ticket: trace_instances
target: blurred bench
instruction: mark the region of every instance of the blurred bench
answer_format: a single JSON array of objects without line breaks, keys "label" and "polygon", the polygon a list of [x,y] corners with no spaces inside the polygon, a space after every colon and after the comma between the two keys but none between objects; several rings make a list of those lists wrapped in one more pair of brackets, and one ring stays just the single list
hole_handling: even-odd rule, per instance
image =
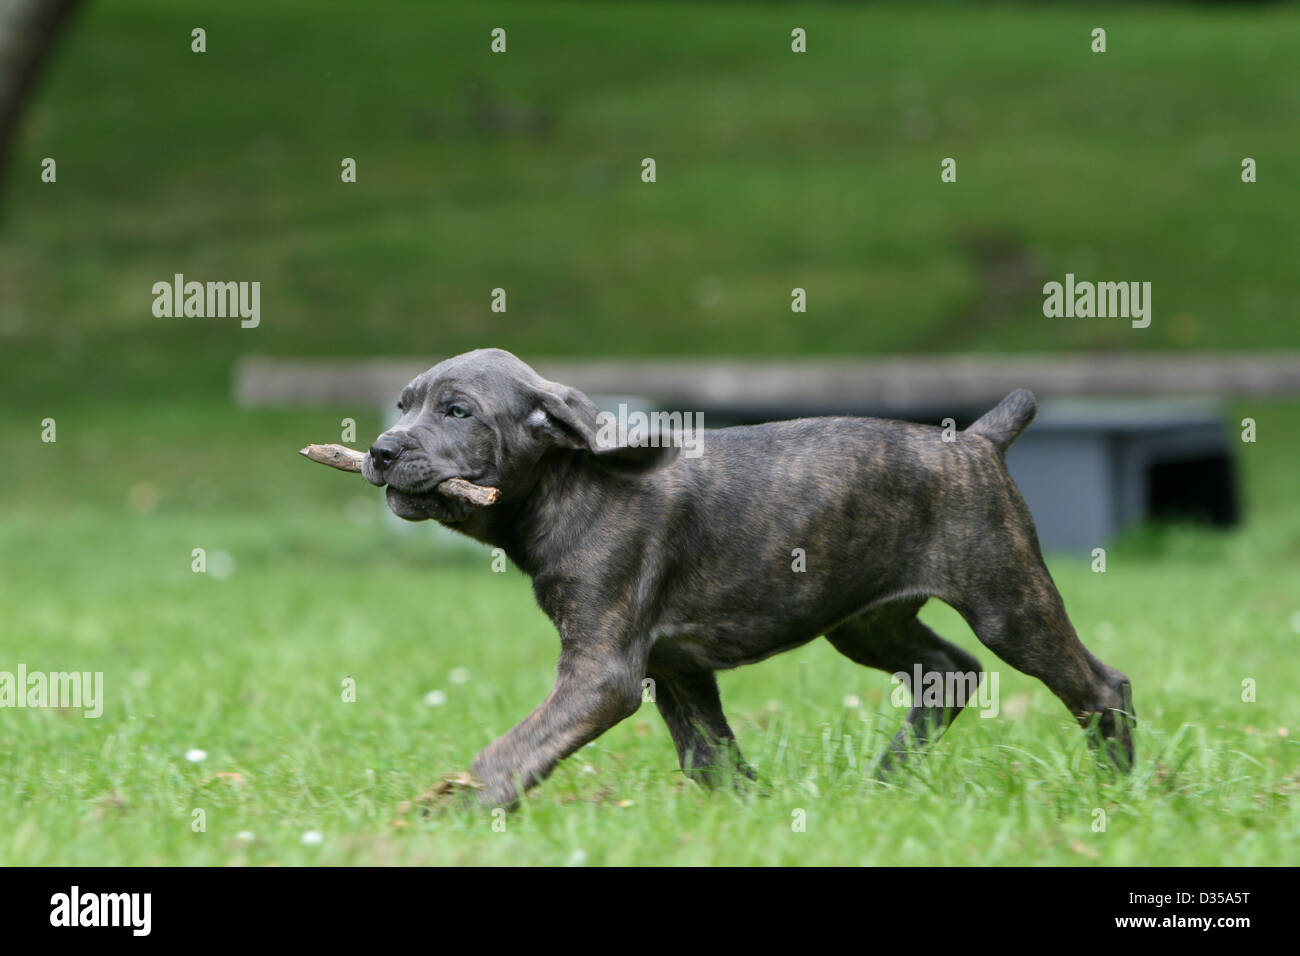
[{"label": "blurred bench", "polygon": [[[1040,397],[1039,419],[1012,448],[1007,463],[1034,513],[1044,549],[1085,553],[1108,542],[1120,528],[1154,517],[1186,517],[1226,526],[1238,520],[1241,509],[1232,453],[1239,440],[1237,423],[1226,428],[1220,399],[1300,395],[1300,356],[1268,354],[1121,355],[1050,355],[724,360],[658,359],[636,360],[539,359],[530,363],[545,377],[580,388],[607,410],[625,401],[630,407],[700,412],[711,427],[826,414],[875,415],[936,424],[949,417],[963,427],[1015,387],[1029,387]],[[239,361],[234,374],[234,397],[243,406],[378,407],[391,422],[393,402],[403,386],[433,362],[383,359],[279,359],[251,356]]]}]

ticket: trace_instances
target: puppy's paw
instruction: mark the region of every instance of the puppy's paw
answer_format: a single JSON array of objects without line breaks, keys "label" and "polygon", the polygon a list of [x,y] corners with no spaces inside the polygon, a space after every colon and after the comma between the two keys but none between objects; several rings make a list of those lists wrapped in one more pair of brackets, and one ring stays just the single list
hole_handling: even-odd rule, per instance
[{"label": "puppy's paw", "polygon": [[442,778],[428,789],[416,802],[422,809],[423,816],[427,818],[436,812],[444,812],[450,810],[470,810],[480,805],[485,788],[470,772],[445,773]]}]

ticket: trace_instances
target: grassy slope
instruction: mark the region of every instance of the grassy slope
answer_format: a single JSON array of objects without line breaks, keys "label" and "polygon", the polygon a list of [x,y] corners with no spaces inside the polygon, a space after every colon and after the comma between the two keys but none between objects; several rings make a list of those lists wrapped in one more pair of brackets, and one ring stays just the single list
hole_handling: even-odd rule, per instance
[{"label": "grassy slope", "polygon": [[[489,341],[525,353],[880,351],[970,348],[1295,346],[1300,334],[1290,309],[1300,291],[1290,257],[1300,182],[1294,150],[1300,22],[1293,8],[1235,11],[804,7],[387,4],[379,9],[403,25],[366,29],[351,10],[305,3],[227,3],[203,12],[210,52],[190,54],[187,37],[196,15],[164,1],[92,4],[67,43],[30,119],[5,196],[6,230],[0,241],[0,289],[9,288],[0,329],[16,361],[7,385],[15,388],[106,355],[92,379],[123,394],[174,396],[176,389],[222,391],[229,360],[241,351],[446,354]],[[1044,275],[1152,281],[1158,320],[1141,335],[1116,322],[1044,322],[1037,293],[1016,299],[984,324],[960,323],[984,284],[965,242],[976,236],[1006,238]],[[241,334],[217,321],[154,320],[149,286],[179,271],[193,277],[261,280],[264,326]],[[475,81],[509,109],[550,108],[557,122],[549,140],[483,134],[471,121],[465,93]],[[1087,33],[1102,18],[1110,29],[1110,53],[1090,54]],[[486,53],[490,26],[511,28],[510,53]],[[810,311],[792,322],[788,301],[794,285],[809,289]],[[790,24],[809,29],[812,53],[788,53]],[[42,156],[59,161],[59,184],[41,185],[36,172]],[[489,312],[488,291],[501,285],[510,292],[510,312]],[[1260,161],[1260,183],[1239,182],[1241,156]],[[341,157],[359,160],[359,183],[339,183]],[[939,183],[939,161],[958,158],[958,184]],[[639,182],[642,157],[657,158],[659,182]],[[700,302],[701,277],[716,278],[717,305]]]},{"label": "grassy slope", "polygon": [[[229,361],[240,354],[444,353],[491,342],[525,353],[872,351],[887,349],[1296,345],[1289,235],[1294,200],[1295,13],[1106,12],[1112,53],[1084,55],[1095,12],[1023,11],[683,8],[675,18],[645,8],[402,5],[403,28],[365,31],[344,8],[228,3],[206,15],[210,54],[184,52],[192,17],[161,1],[90,6],[34,112],[5,196],[0,255],[0,447],[16,451],[0,504],[0,668],[104,670],[109,703],[98,722],[45,711],[0,715],[0,862],[566,862],[580,849],[588,862],[1290,862],[1298,835],[1293,614],[1300,545],[1294,476],[1300,407],[1251,406],[1262,440],[1242,450],[1253,524],[1230,537],[1177,531],[1136,536],[1113,550],[1106,576],[1060,561],[1053,566],[1084,640],[1135,679],[1143,765],[1119,788],[1094,778],[1064,709],[1032,680],[1002,673],[1003,717],[966,716],[903,790],[864,793],[863,769],[896,725],[884,678],[841,660],[823,643],[723,678],[723,694],[744,748],[773,786],[770,798],[704,797],[682,782],[658,715],[638,714],[565,766],[501,835],[483,817],[400,818],[396,809],[528,711],[548,688],[557,641],[518,574],[490,574],[485,554],[387,534],[362,486],[292,459],[302,440],[330,437],[346,412],[370,435],[373,409],[243,413],[227,405]],[[987,326],[954,325],[980,287],[962,235],[1006,234],[1030,249],[1046,272],[1154,280],[1158,314],[1148,334],[1043,321],[1033,297]],[[173,274],[263,280],[263,328],[152,319],[148,286]],[[463,89],[473,76],[509,102],[554,103],[560,124],[548,143],[476,136],[464,116]],[[226,581],[188,571],[192,547],[229,550],[237,569]],[[934,607],[927,618],[995,666],[953,614]],[[816,56],[783,53],[791,20],[808,27]],[[813,311],[793,324],[786,303],[792,284],[809,287]],[[508,57],[483,56],[488,28],[511,28]],[[59,185],[42,187],[31,172],[45,154],[59,158]],[[721,280],[717,307],[704,309],[693,295],[703,274]],[[938,158],[959,157],[959,185],[939,188]],[[660,182],[644,187],[635,176],[642,155],[658,157]],[[1237,182],[1239,155],[1261,159],[1259,185]],[[361,182],[337,184],[340,156],[359,158]],[[486,291],[508,286],[511,312],[488,313]],[[58,418],[58,444],[34,441],[44,416]],[[1259,680],[1259,702],[1240,703],[1241,678]],[[339,701],[345,676],[358,679],[358,703]],[[1106,834],[1090,830],[1096,807],[1111,812]],[[794,807],[809,812],[807,833],[790,831]],[[207,833],[190,831],[193,808],[207,809]],[[311,827],[326,834],[318,849],[298,843]],[[448,693],[442,708],[421,703],[431,688]]]}]

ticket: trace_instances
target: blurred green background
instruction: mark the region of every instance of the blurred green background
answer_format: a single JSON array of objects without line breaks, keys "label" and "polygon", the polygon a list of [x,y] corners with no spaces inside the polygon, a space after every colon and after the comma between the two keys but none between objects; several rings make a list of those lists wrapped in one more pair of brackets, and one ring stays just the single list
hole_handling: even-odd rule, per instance
[{"label": "blurred green background", "polygon": [[[401,807],[527,712],[547,690],[557,642],[520,576],[488,574],[488,555],[422,534],[397,539],[382,524],[373,490],[295,459],[300,444],[335,439],[342,415],[356,417],[362,446],[379,426],[377,409],[241,410],[230,403],[230,366],[241,355],[442,357],[477,346],[504,346],[529,361],[552,355],[825,355],[987,351],[1277,349],[1300,347],[1295,231],[1300,199],[1300,18],[1295,7],[956,4],[484,3],[269,4],[243,0],[194,7],[158,0],[88,3],[60,45],[26,118],[0,194],[0,431],[6,450],[0,524],[0,668],[104,670],[109,701],[98,722],[32,711],[0,713],[0,862],[1279,862],[1294,858],[1300,554],[1296,402],[1232,403],[1228,416],[1257,418],[1261,442],[1241,446],[1248,524],[1229,535],[1179,527],[1138,530],[1117,547],[1107,576],[1064,561],[1052,564],[1085,643],[1134,678],[1143,764],[1130,785],[1093,779],[1065,710],[1037,683],[1007,673],[1002,691],[1025,704],[1000,721],[961,720],[912,787],[869,792],[860,767],[894,730],[885,681],[818,646],[723,679],[743,748],[777,782],[774,799],[705,798],[681,782],[662,722],[646,711],[567,764],[504,841],[473,818],[429,822]],[[1064,276],[1152,282],[1155,318],[1145,331],[1121,321],[1044,319],[1041,284]],[[262,282],[260,328],[220,319],[154,318],[151,285],[180,271],[189,279]],[[229,551],[235,570],[222,580],[189,571],[192,547]],[[995,666],[956,617],[940,607],[927,619]],[[818,807],[821,828],[790,844],[790,806]],[[1123,822],[1101,836],[1089,828],[1098,805]],[[189,829],[194,806],[210,807],[210,839]],[[356,706],[338,702],[345,675],[366,689]],[[474,676],[460,697],[446,675],[462,665]],[[1262,680],[1258,702],[1241,703],[1242,678]],[[808,313],[790,313],[794,286],[808,289]],[[507,29],[508,53],[489,53],[494,27]],[[808,53],[790,53],[792,28],[807,30]],[[940,183],[942,158],[957,159],[957,183]],[[1258,161],[1258,183],[1241,183],[1242,158]],[[193,27],[207,29],[207,53],[189,51]],[[357,159],[357,183],[339,181],[343,157]],[[57,160],[57,184],[40,182],[42,158]],[[58,442],[39,442],[45,417],[57,420]],[[508,290],[508,312],[489,310],[495,287]],[[306,828],[325,830],[322,847],[299,845]],[[656,159],[657,183],[641,182],[642,158]],[[1096,26],[1107,29],[1107,53],[1089,50]]]},{"label": "blurred green background", "polygon": [[[1091,6],[382,3],[372,14],[302,2],[217,4],[197,9],[133,0],[88,5],[60,50],[28,120],[4,193],[3,285],[6,385],[21,395],[56,367],[135,396],[224,393],[229,360],[240,354],[447,354],[490,342],[523,354],[779,353],[1071,348],[1256,348],[1297,344],[1294,219],[1300,196],[1295,117],[1300,110],[1296,9]],[[1139,335],[1120,323],[1044,321],[1039,280],[1003,289],[990,282],[1015,263],[1037,277],[1087,276],[1152,281],[1160,319]],[[215,321],[156,321],[147,289],[175,273],[262,281],[264,325],[243,333]],[[791,287],[809,289],[809,313],[791,319]],[[509,52],[489,53],[489,30],[508,25]],[[59,161],[57,186],[38,181],[43,156]],[[203,22],[209,52],[190,53],[189,30]],[[791,26],[808,30],[809,53],[790,53]],[[1108,28],[1108,52],[1090,53],[1090,29]],[[958,159],[958,183],[939,183],[942,158]],[[509,290],[509,312],[489,311],[491,288]],[[1259,183],[1240,182],[1242,157],[1259,161]],[[357,159],[358,183],[340,183],[341,158]],[[658,182],[641,183],[640,161],[656,158]]]}]

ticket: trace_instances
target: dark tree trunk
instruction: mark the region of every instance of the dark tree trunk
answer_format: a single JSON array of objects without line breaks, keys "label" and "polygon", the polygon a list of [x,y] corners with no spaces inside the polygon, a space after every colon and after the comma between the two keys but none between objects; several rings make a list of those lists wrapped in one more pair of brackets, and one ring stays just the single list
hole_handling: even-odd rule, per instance
[{"label": "dark tree trunk", "polygon": [[20,118],[36,87],[42,67],[48,59],[58,37],[71,20],[71,15],[81,0],[0,0],[0,179],[8,165]]}]

